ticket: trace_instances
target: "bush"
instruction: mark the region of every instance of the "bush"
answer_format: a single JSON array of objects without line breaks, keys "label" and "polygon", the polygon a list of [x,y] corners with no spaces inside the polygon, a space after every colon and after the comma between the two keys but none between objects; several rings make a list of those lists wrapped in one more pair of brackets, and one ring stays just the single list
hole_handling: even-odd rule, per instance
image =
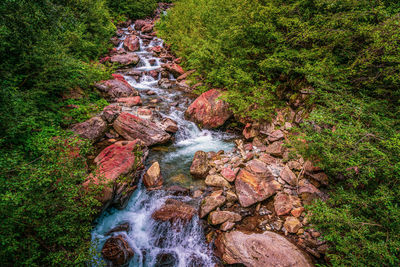
[{"label": "bush", "polygon": [[[2,241],[0,252],[1,261],[4,266],[26,265],[31,266],[59,266],[82,265],[94,255],[90,253],[90,234],[92,227],[92,220],[100,203],[94,197],[96,189],[87,194],[82,188],[82,183],[87,175],[86,161],[85,156],[88,152],[89,144],[50,128],[30,138],[26,144],[32,154],[33,160],[27,162],[23,151],[14,150],[2,154],[0,160],[0,215],[2,223],[0,227],[0,237]],[[54,134],[62,134],[54,139]]]},{"label": "bush", "polygon": [[312,111],[297,131],[305,133],[307,146],[292,141],[303,155],[318,162],[331,177],[331,198],[325,203],[320,202],[311,207],[316,227],[323,230],[325,238],[332,243],[327,257],[333,265],[354,266],[399,265],[400,231],[397,217],[400,211],[399,163],[400,159],[399,141],[400,61],[400,34],[399,19],[400,5],[397,1],[299,0],[284,1],[280,0],[235,0],[227,2],[220,0],[184,0],[176,2],[175,6],[157,26],[159,33],[171,45],[174,52],[185,59],[185,68],[197,70],[197,77],[206,84],[203,91],[212,86],[228,89],[227,100],[236,114],[243,117],[268,120],[276,108],[293,103],[304,89],[311,93],[301,108]]}]

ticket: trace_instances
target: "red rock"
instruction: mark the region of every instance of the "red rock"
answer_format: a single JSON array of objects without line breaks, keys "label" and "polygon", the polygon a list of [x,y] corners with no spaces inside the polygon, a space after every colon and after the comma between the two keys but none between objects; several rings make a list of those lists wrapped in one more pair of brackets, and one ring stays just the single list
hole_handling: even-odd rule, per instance
[{"label": "red rock", "polygon": [[106,97],[112,100],[119,98],[124,97],[136,96],[139,95],[137,91],[130,85],[125,80],[123,81],[119,77],[112,80],[103,81],[96,84],[95,83],[95,87],[101,91],[102,93],[106,95]]},{"label": "red rock", "polygon": [[140,30],[148,23],[144,20],[136,20],[134,24],[135,24],[135,30],[141,31]]},{"label": "red rock", "polygon": [[269,165],[274,164],[278,163],[277,162],[277,159],[269,155],[269,154],[264,153],[260,155],[259,160],[260,160]]},{"label": "red rock", "polygon": [[246,165],[246,170],[247,170],[255,174],[255,175],[267,177],[268,177],[271,181],[273,177],[271,174],[269,169],[268,168],[267,164],[257,159],[256,159],[249,161]]},{"label": "red rock", "polygon": [[123,105],[127,107],[131,107],[135,106],[142,105],[142,102],[140,96],[135,96],[133,97],[128,97],[118,98],[117,101],[118,103],[122,103]]},{"label": "red rock", "polygon": [[145,145],[149,146],[157,144],[163,144],[167,142],[171,139],[170,135],[154,123],[150,121],[142,119],[129,113],[123,112],[118,117],[113,124],[114,129],[122,136],[128,140],[132,140],[139,139],[143,141]]},{"label": "red rock", "polygon": [[200,218],[203,218],[212,211],[226,203],[226,199],[222,194],[223,190],[221,190],[213,192],[210,196],[209,196],[205,198],[204,199],[201,204],[199,214]]},{"label": "red rock", "polygon": [[293,209],[291,212],[291,214],[295,217],[300,217],[303,212],[305,211],[304,207],[300,207]]},{"label": "red rock", "polygon": [[212,211],[209,216],[209,220],[212,225],[216,225],[221,224],[228,221],[231,222],[237,222],[242,220],[242,216],[234,212],[226,211]]},{"label": "red rock", "polygon": [[75,133],[82,137],[90,140],[94,142],[99,140],[102,136],[103,137],[107,129],[107,125],[104,120],[100,117],[94,117],[84,122],[80,123],[74,125],[71,130]]},{"label": "red rock", "polygon": [[268,139],[270,142],[274,142],[280,140],[284,138],[284,135],[282,131],[280,130],[276,130],[272,132],[271,132],[268,137]]},{"label": "red rock", "polygon": [[242,264],[246,266],[293,266],[312,267],[313,265],[310,258],[298,248],[282,236],[273,232],[266,231],[261,234],[250,233],[248,234],[236,230],[230,232],[220,233],[217,237],[215,243],[218,253],[222,256],[222,260],[227,264]]},{"label": "red rock", "polygon": [[130,53],[125,53],[113,55],[110,60],[111,60],[112,63],[117,63],[124,66],[134,66],[138,64],[140,60],[140,59],[136,53],[128,52]]},{"label": "red rock", "polygon": [[160,46],[154,46],[156,47],[152,47],[151,50],[153,52],[157,53],[158,54],[162,52],[163,48]]},{"label": "red rock", "polygon": [[197,151],[194,156],[190,169],[190,174],[197,178],[202,178],[206,177],[209,171],[209,165],[207,157],[207,153],[206,153],[203,151]]},{"label": "red rock", "polygon": [[179,130],[177,122],[169,118],[164,118],[161,123],[162,125],[164,130],[169,133],[175,133]]},{"label": "red rock", "polygon": [[147,24],[143,26],[141,30],[142,33],[149,33],[153,31],[153,25],[151,24]]},{"label": "red rock", "polygon": [[175,63],[170,63],[166,64],[162,64],[161,66],[167,70],[176,77],[178,77],[184,74],[185,73],[181,66]]},{"label": "red rock", "polygon": [[275,211],[278,216],[289,214],[290,211],[292,210],[293,206],[290,196],[284,193],[281,193],[281,192],[277,194],[274,199],[274,205]]},{"label": "red rock", "polygon": [[118,236],[109,237],[103,246],[101,253],[104,259],[108,260],[112,262],[114,266],[121,266],[125,264],[134,256],[134,252],[125,239],[122,235],[118,235]]},{"label": "red rock", "polygon": [[266,176],[258,176],[251,173],[243,169],[239,173],[235,181],[236,192],[238,196],[241,206],[246,207],[250,206],[255,203],[262,201],[275,194],[281,187],[281,186],[278,182],[274,180],[273,175],[269,172],[266,173]]},{"label": "red rock", "polygon": [[267,146],[267,147],[265,152],[277,157],[282,157],[284,152],[283,142],[275,142]]},{"label": "red rock", "polygon": [[244,149],[248,151],[252,151],[253,149],[253,145],[250,143],[248,143],[244,145]]},{"label": "red rock", "polygon": [[157,70],[151,70],[150,69],[149,74],[153,79],[157,79],[159,74]]},{"label": "red rock", "polygon": [[163,206],[152,214],[152,218],[155,220],[160,221],[168,221],[172,223],[174,223],[178,221],[189,222],[195,214],[196,212],[195,208],[187,204],[177,200],[172,199],[168,199]]},{"label": "red rock", "polygon": [[185,116],[189,119],[197,123],[205,128],[217,128],[223,125],[232,115],[231,111],[229,109],[229,105],[223,100],[219,99],[222,95],[222,93],[216,89],[211,89],[198,97],[188,108],[185,113]]},{"label": "red rock", "polygon": [[225,232],[231,230],[235,225],[235,223],[227,221],[221,225],[220,230]]},{"label": "red rock", "polygon": [[221,172],[221,174],[227,181],[232,182],[235,180],[237,174],[239,169],[238,168],[235,170],[233,170],[229,167],[224,168]]},{"label": "red rock", "polygon": [[109,105],[104,108],[102,113],[101,115],[103,119],[109,123],[112,123],[117,117],[120,113],[121,113],[122,109],[120,106],[111,104],[113,105]]},{"label": "red rock", "polygon": [[[97,170],[89,176],[87,181],[83,184],[86,189],[92,184],[102,184],[106,185],[103,190],[98,199],[104,204],[109,203],[113,198],[120,197],[114,192],[121,191],[127,187],[126,183],[118,181],[118,178],[130,176],[134,178],[138,175],[138,171],[143,167],[143,162],[147,155],[148,149],[142,145],[141,140],[135,140],[133,141],[120,141],[113,144],[104,149],[95,159],[94,161],[97,165]],[[139,158],[137,157],[138,153],[142,154]]]},{"label": "red rock", "polygon": [[126,50],[131,52],[136,51],[140,49],[140,45],[139,38],[135,35],[127,35],[125,39],[123,45]]},{"label": "red rock", "polygon": [[253,127],[251,123],[247,123],[242,133],[245,138],[248,139],[254,138],[254,137],[258,135],[258,130],[254,127]]},{"label": "red rock", "polygon": [[280,177],[286,182],[290,185],[295,186],[297,181],[297,177],[290,169],[287,165],[281,170]]}]

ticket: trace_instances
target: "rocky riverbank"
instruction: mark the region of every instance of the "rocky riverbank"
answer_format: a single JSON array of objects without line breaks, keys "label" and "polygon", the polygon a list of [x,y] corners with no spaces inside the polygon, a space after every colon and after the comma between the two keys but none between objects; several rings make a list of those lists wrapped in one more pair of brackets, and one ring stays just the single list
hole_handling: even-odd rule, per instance
[{"label": "rocky riverbank", "polygon": [[[101,62],[105,64],[116,64],[119,68],[111,80],[98,82],[95,86],[111,104],[100,114],[70,129],[77,134],[94,142],[102,151],[93,159],[98,168],[87,179],[85,186],[90,191],[90,184],[104,184],[104,189],[98,198],[103,204],[103,211],[112,206],[121,209],[125,208],[133,192],[143,184],[149,195],[163,193],[162,202],[158,202],[151,214],[152,225],[173,225],[167,229],[173,232],[181,231],[186,233],[185,238],[199,234],[188,229],[197,216],[203,220],[205,240],[214,248],[215,255],[219,257],[220,263],[212,255],[204,256],[195,253],[184,259],[176,252],[159,252],[152,261],[147,261],[146,256],[127,236],[135,235],[129,222],[119,224],[102,235],[105,240],[101,250],[103,258],[114,267],[124,265],[140,252],[141,258],[138,262],[164,263],[168,266],[197,266],[207,264],[243,264],[247,266],[312,266],[314,261],[323,258],[327,245],[309,223],[309,215],[304,206],[316,198],[327,198],[321,189],[327,185],[327,176],[310,162],[285,147],[285,141],[290,133],[290,128],[302,119],[291,109],[278,112],[278,116],[269,123],[240,121],[244,128],[241,136],[234,141],[234,149],[229,151],[197,151],[186,169],[200,185],[195,188],[186,188],[179,184],[167,188],[162,186],[170,177],[164,175],[162,160],[146,163],[146,158],[155,151],[154,146],[173,144],[185,126],[165,114],[178,112],[204,129],[217,129],[235,119],[226,102],[221,99],[225,91],[213,88],[199,96],[187,107],[186,103],[187,97],[198,85],[190,86],[189,79],[194,70],[184,71],[180,65],[182,59],[176,58],[157,36],[153,26],[162,12],[169,8],[170,4],[160,4],[153,19],[128,21],[119,25],[116,37],[111,40],[116,46]],[[160,232],[155,247],[165,248],[158,243],[170,234]],[[182,92],[174,100],[168,97],[169,92]],[[139,88],[143,83],[150,84],[149,88]]]}]

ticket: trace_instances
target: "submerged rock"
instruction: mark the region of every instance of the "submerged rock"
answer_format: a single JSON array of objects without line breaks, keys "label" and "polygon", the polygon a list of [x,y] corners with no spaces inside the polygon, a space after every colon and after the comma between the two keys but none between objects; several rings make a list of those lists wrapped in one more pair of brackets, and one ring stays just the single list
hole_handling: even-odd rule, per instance
[{"label": "submerged rock", "polygon": [[163,180],[161,174],[160,166],[158,162],[154,162],[146,172],[143,177],[143,182],[147,189],[157,189],[161,187],[163,183]]},{"label": "submerged rock", "polygon": [[232,113],[229,109],[229,105],[223,100],[219,98],[223,95],[220,91],[216,89],[212,89],[200,95],[188,108],[185,113],[185,116],[189,119],[197,123],[202,127],[207,128],[217,128],[223,125],[232,115]]},{"label": "submerged rock", "polygon": [[178,221],[187,222],[189,222],[195,214],[196,212],[195,208],[187,204],[177,200],[172,199],[168,199],[163,206],[152,214],[152,218],[155,220],[160,221],[168,221],[174,223]]},{"label": "submerged rock", "polygon": [[248,234],[238,231],[230,231],[232,232],[221,233],[217,238],[215,243],[218,251],[222,257],[223,261],[228,264],[243,264],[246,266],[294,266],[309,267],[313,266],[310,258],[294,245],[283,237],[273,232],[267,231],[261,234]]},{"label": "submerged rock", "polygon": [[154,123],[150,121],[142,119],[129,113],[123,112],[118,117],[113,124],[114,129],[122,136],[128,140],[140,139],[148,146],[167,143],[171,138],[169,134]]},{"label": "submerged rock", "polygon": [[107,240],[103,246],[101,253],[104,259],[105,259],[112,262],[114,266],[121,266],[125,264],[134,256],[134,252],[125,239],[122,235],[118,235],[118,236],[111,237]]}]

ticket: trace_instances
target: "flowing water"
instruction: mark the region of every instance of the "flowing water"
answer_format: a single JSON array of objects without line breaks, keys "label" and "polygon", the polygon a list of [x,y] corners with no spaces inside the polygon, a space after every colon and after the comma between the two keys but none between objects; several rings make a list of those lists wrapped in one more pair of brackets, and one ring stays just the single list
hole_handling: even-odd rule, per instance
[{"label": "flowing water", "polygon": [[[193,205],[198,205],[197,201],[187,196],[180,197],[168,195],[167,191],[161,190],[148,192],[140,182],[138,188],[131,197],[127,206],[124,210],[118,210],[112,209],[104,212],[98,220],[92,234],[92,238],[99,252],[107,238],[105,234],[113,228],[123,223],[130,223],[131,230],[125,235],[128,242],[136,254],[129,263],[129,266],[213,266],[215,262],[211,248],[206,242],[199,218],[196,216],[186,225],[155,222],[150,215],[163,204],[167,199],[174,198]],[[174,142],[166,147],[158,147],[151,149],[147,162],[147,167],[154,161],[159,161],[164,181],[164,187],[171,185],[181,185],[193,188],[201,186],[202,181],[192,180],[189,173],[189,168],[195,152],[199,150],[210,151],[229,150],[233,148],[232,135],[222,132],[200,129],[192,122],[185,120],[184,112],[192,100],[183,92],[172,89],[161,89],[158,85],[159,78],[155,79],[148,75],[143,75],[139,82],[129,76],[125,77],[128,82],[139,91],[144,105],[148,104],[152,99],[157,98],[161,100],[157,105],[156,110],[163,116],[177,121],[179,129],[175,136]],[[159,58],[153,56],[146,49],[159,45],[163,47],[163,40],[155,38],[148,45],[144,40],[140,39],[141,50],[137,52],[141,61],[135,69],[144,72],[161,68]],[[155,91],[156,95],[148,96],[145,92],[149,90]],[[124,110],[130,112],[129,108]]]}]

